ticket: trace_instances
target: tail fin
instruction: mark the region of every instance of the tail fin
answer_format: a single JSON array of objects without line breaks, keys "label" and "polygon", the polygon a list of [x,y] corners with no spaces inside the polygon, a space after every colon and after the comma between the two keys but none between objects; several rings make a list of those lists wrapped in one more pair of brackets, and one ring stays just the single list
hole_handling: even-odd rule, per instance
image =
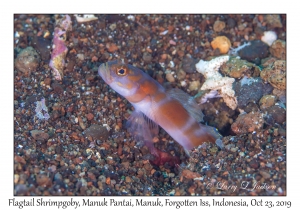
[{"label": "tail fin", "polygon": [[218,146],[222,149],[224,146],[222,140],[222,135],[219,133],[217,128],[211,126],[205,125],[206,128],[208,133],[215,138],[215,142],[217,145]]},{"label": "tail fin", "polygon": [[203,127],[205,130],[206,128],[207,133],[214,137],[214,139],[221,139],[223,136],[219,133],[217,128],[211,126],[205,125],[201,125],[201,129]]}]

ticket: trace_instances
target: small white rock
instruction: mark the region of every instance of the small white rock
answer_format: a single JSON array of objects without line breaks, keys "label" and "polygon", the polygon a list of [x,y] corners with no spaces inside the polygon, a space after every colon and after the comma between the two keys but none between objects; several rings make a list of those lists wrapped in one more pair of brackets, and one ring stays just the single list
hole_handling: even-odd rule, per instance
[{"label": "small white rock", "polygon": [[168,30],[166,30],[162,32],[161,31],[160,35],[166,35],[168,32]]},{"label": "small white rock", "polygon": [[130,15],[126,17],[128,18],[127,19],[134,21],[135,19],[136,18],[132,15]]},{"label": "small white rock", "polygon": [[77,16],[79,15],[74,15],[76,18],[77,22],[81,23],[86,22],[92,21],[93,20],[97,20],[98,18],[93,15],[89,15],[85,14],[87,15],[83,15],[83,17]]},{"label": "small white rock", "polygon": [[180,82],[181,86],[184,87],[187,85],[186,80],[185,82],[184,80]]},{"label": "small white rock", "polygon": [[171,68],[173,68],[175,65],[173,61],[170,61],[169,66]]},{"label": "small white rock", "polygon": [[270,46],[271,46],[273,42],[277,39],[277,34],[273,31],[265,31],[263,36],[261,37],[261,41],[269,45]]},{"label": "small white rock", "polygon": [[86,58],[85,57],[84,54],[77,54],[77,58],[82,61]]}]

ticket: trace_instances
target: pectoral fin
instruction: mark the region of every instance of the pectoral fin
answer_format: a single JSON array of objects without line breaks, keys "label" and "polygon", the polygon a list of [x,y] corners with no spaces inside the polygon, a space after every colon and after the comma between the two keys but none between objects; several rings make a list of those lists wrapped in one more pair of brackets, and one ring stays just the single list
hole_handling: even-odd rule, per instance
[{"label": "pectoral fin", "polygon": [[149,148],[151,152],[151,153],[156,154],[156,151],[153,145],[153,138],[158,135],[158,133],[159,129],[157,124],[143,114],[142,112],[138,111],[133,111],[126,124],[126,126],[128,130],[133,136],[137,141],[144,141]]}]

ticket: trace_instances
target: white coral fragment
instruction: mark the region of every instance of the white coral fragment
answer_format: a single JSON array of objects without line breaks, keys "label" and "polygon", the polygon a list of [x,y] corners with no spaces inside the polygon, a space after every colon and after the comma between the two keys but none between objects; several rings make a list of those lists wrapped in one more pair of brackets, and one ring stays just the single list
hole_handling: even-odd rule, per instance
[{"label": "white coral fragment", "polygon": [[261,37],[261,41],[269,45],[270,47],[274,41],[277,40],[277,34],[273,31],[265,31],[263,36]]},{"label": "white coral fragment", "polygon": [[98,20],[98,18],[96,16],[92,15],[83,15],[83,17],[77,16],[79,15],[73,15],[75,16],[78,23],[88,22],[94,20]]},{"label": "white coral fragment", "polygon": [[219,93],[221,97],[223,97],[224,101],[227,105],[229,107],[234,110],[236,109],[237,105],[237,100],[235,96],[234,97],[235,92],[232,88],[232,83],[236,80],[233,78],[228,77],[224,77],[219,73],[219,69],[221,65],[229,60],[229,56],[221,56],[208,61],[201,60],[196,64],[196,68],[199,73],[203,74],[206,79],[205,83],[202,85],[201,90],[219,90]]},{"label": "white coral fragment", "polygon": [[131,15],[130,15],[126,17],[128,18],[127,19],[131,20],[132,21],[136,20],[135,19],[135,16]]},{"label": "white coral fragment", "polygon": [[43,120],[43,119],[48,120],[50,117],[48,113],[48,109],[45,104],[45,99],[43,99],[45,98],[41,99],[41,101],[37,101],[36,104],[37,105],[35,110],[36,114],[37,115],[35,115],[38,119]]}]

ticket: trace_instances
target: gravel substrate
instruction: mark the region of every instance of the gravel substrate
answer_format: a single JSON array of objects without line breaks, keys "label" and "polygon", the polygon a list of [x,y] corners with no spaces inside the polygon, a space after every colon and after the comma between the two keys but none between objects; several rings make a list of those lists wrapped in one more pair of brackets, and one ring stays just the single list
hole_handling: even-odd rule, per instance
[{"label": "gravel substrate", "polygon": [[[60,38],[61,44],[67,46],[67,53],[60,56],[58,64],[65,62],[61,67],[62,79],[58,80],[49,64],[51,58],[53,33],[65,17],[64,15],[15,15],[14,24],[14,195],[79,195],[83,196],[102,195],[276,195],[286,195],[286,27],[286,15],[241,15],[237,14],[231,15],[166,15],[96,15],[86,22],[79,22],[78,16],[70,15],[72,24]],[[220,66],[220,74],[236,79],[232,86],[236,94],[237,106],[234,110],[226,105],[222,97],[210,98],[204,103],[200,104],[204,115],[204,123],[217,128],[223,136],[223,145],[208,143],[193,149],[188,157],[183,148],[164,131],[160,128],[159,136],[153,140],[155,146],[160,152],[160,157],[155,157],[142,142],[136,142],[126,130],[125,124],[133,109],[132,105],[124,98],[112,90],[98,75],[98,66],[110,60],[121,59],[143,70],[166,88],[179,88],[194,97],[199,104],[207,92],[200,89],[206,79],[194,66],[202,59],[207,61],[221,55],[230,55],[230,61]],[[269,45],[261,38],[271,31],[271,36],[276,35]],[[246,43],[252,43],[239,50],[233,50]]]}]

